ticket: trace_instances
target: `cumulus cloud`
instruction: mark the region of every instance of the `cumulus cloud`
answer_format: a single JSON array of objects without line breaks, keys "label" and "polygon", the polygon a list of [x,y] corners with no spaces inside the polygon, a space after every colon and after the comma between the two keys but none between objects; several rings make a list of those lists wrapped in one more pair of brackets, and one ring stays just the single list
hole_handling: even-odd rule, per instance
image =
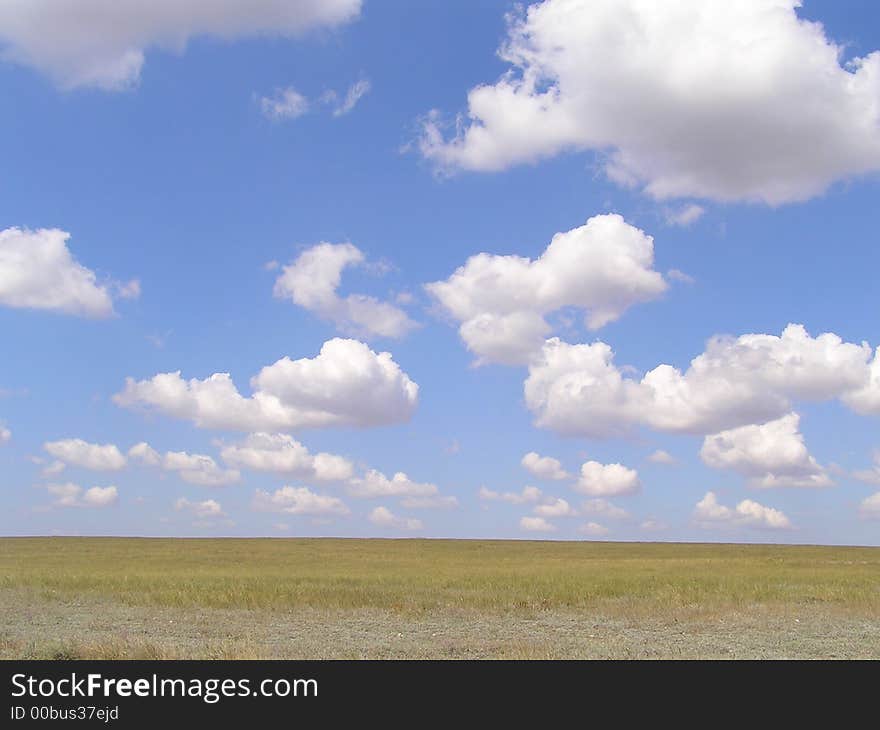
[{"label": "cumulus cloud", "polygon": [[694,511],[694,518],[697,524],[702,527],[729,526],[742,526],[767,529],[786,529],[792,527],[787,515],[778,510],[764,506],[752,500],[744,500],[738,503],[735,508],[730,508],[719,503],[714,492],[709,491],[698,504]]},{"label": "cumulus cloud", "polygon": [[628,433],[634,426],[642,425],[662,431],[708,434],[779,418],[791,411],[792,400],[822,401],[838,397],[856,412],[880,414],[880,380],[877,362],[868,343],[847,343],[831,332],[812,338],[802,325],[789,324],[780,336],[750,333],[736,338],[720,335],[709,340],[705,352],[693,360],[685,373],[668,364],[659,365],[639,380],[628,377],[614,364],[614,353],[605,342],[571,345],[556,338],[546,341],[541,356],[532,363],[524,387],[526,404],[535,415],[536,425],[568,435],[607,437]]},{"label": "cumulus cloud", "polygon": [[521,463],[524,468],[537,478],[548,480],[563,480],[569,477],[568,473],[563,469],[561,464],[557,459],[550,457],[543,457],[535,452],[529,452],[523,456]]},{"label": "cumulus cloud", "polygon": [[96,471],[118,471],[125,467],[127,462],[125,457],[115,444],[93,444],[80,439],[64,439],[64,440],[43,443],[44,450],[56,459],[66,464],[77,466]]},{"label": "cumulus cloud", "polygon": [[162,459],[162,468],[167,471],[177,472],[182,480],[195,485],[211,487],[222,487],[240,481],[241,476],[239,470],[223,470],[210,456],[198,454],[190,454],[186,452],[167,452]]},{"label": "cumulus cloud", "polygon": [[305,487],[284,486],[272,493],[262,490],[256,490],[252,503],[252,508],[258,511],[278,512],[299,515],[322,516],[344,516],[349,514],[349,509],[339,498],[316,493]]},{"label": "cumulus cloud", "polygon": [[582,505],[582,513],[590,515],[600,515],[608,519],[617,520],[624,520],[630,517],[629,513],[625,510],[602,498],[596,498],[585,501]]},{"label": "cumulus cloud", "polygon": [[152,408],[167,415],[192,422],[199,427],[254,432],[337,426],[371,427],[407,421],[415,410],[418,398],[418,385],[409,378],[387,352],[377,354],[364,344],[354,340],[334,339],[324,343],[318,357],[295,360],[285,357],[260,371],[251,381],[254,394],[247,398],[239,392],[228,373],[217,373],[203,380],[184,380],[179,371],[159,374],[147,380],[138,381],[127,377],[125,389],[113,397],[119,406]]},{"label": "cumulus cloud", "polygon": [[111,90],[127,89],[138,82],[148,48],[182,53],[190,38],[209,36],[230,40],[253,36],[294,37],[315,28],[336,26],[354,20],[360,12],[361,0],[223,0],[217,3],[198,0],[44,0],[9,0],[0,5],[0,58],[31,67],[48,75],[63,88],[90,86]]},{"label": "cumulus cloud", "polygon": [[649,461],[653,463],[667,465],[673,465],[678,462],[665,450],[659,449],[653,452],[648,458]]},{"label": "cumulus cloud", "polygon": [[77,484],[71,482],[60,484],[47,484],[46,488],[50,495],[54,497],[53,507],[72,507],[81,508],[92,507],[97,508],[110,506],[118,502],[118,491],[115,486],[99,487],[95,486],[85,490]]},{"label": "cumulus cloud", "polygon": [[859,510],[859,515],[865,519],[880,519],[880,492],[878,492],[866,498],[860,503]]},{"label": "cumulus cloud", "polygon": [[477,363],[526,364],[538,352],[551,329],[544,316],[566,307],[584,310],[586,327],[595,330],[619,318],[632,305],[658,298],[668,287],[662,275],[653,269],[654,253],[652,237],[625,222],[621,215],[611,214],[592,217],[583,226],[555,235],[544,252],[535,260],[518,256],[481,253],[471,257],[446,280],[427,284],[426,289],[437,301],[445,313],[460,323],[459,333],[468,349],[477,356]]},{"label": "cumulus cloud", "polygon": [[291,87],[276,89],[272,95],[260,97],[258,101],[263,115],[274,121],[278,121],[297,118],[308,112],[310,104],[307,98]]},{"label": "cumulus cloud", "polygon": [[556,531],[557,527],[542,517],[537,517],[525,516],[520,519],[519,523],[522,530],[533,532],[551,532]]},{"label": "cumulus cloud", "polygon": [[826,471],[809,453],[799,430],[799,414],[791,413],[782,418],[759,425],[749,425],[707,436],[704,441],[700,454],[702,459],[708,466],[719,469],[731,469],[748,477],[750,485],[758,487],[820,487],[829,486],[833,483]]},{"label": "cumulus cloud", "polygon": [[193,516],[201,520],[207,520],[219,518],[225,516],[220,503],[212,499],[194,502],[182,497],[175,501],[175,510],[189,513]]},{"label": "cumulus cloud", "polygon": [[140,284],[134,281],[123,284],[110,280],[100,283],[96,274],[76,261],[67,246],[70,233],[57,229],[39,229],[35,231],[13,227],[0,231],[0,306],[45,310],[92,318],[106,318],[114,315],[113,298],[136,298],[140,293]]},{"label": "cumulus cloud", "polygon": [[438,488],[435,484],[415,482],[402,472],[397,472],[389,479],[386,475],[372,468],[364,476],[351,479],[348,484],[347,490],[352,496],[364,498],[387,497],[432,497],[438,494]]},{"label": "cumulus cloud", "polygon": [[478,492],[479,498],[484,501],[502,501],[514,504],[520,504],[536,502],[542,498],[542,491],[536,487],[532,486],[526,486],[519,492],[500,492],[489,489],[482,485]]},{"label": "cumulus cloud", "polygon": [[353,464],[346,458],[336,455],[322,452],[313,454],[303,445],[286,434],[255,433],[250,435],[242,442],[224,447],[221,452],[222,459],[228,464],[236,468],[283,474],[306,480],[313,480],[326,482],[343,481],[352,477],[354,472]]},{"label": "cumulus cloud", "polygon": [[533,509],[534,514],[545,518],[568,517],[577,516],[577,512],[565,499],[559,498],[550,498],[543,503],[535,506]]},{"label": "cumulus cloud", "polygon": [[511,67],[497,83],[477,86],[469,92],[467,116],[459,118],[454,134],[448,139],[438,111],[427,116],[419,148],[442,169],[497,170],[575,150],[596,151],[609,178],[628,187],[639,187],[655,198],[707,198],[722,201],[762,201],[772,205],[807,199],[824,191],[834,180],[880,170],[880,54],[876,51],[841,65],[843,49],[827,38],[821,25],[797,17],[798,0],[682,0],[673,4],[630,0],[547,0],[514,17],[499,54]]},{"label": "cumulus cloud", "polygon": [[346,334],[364,338],[377,337],[400,338],[417,326],[404,311],[393,305],[370,296],[355,294],[342,297],[337,293],[343,270],[349,267],[362,265],[366,261],[363,253],[351,243],[337,244],[322,242],[304,251],[290,264],[284,267],[274,286],[274,297],[288,299],[324,319],[334,322],[338,329]]},{"label": "cumulus cloud", "polygon": [[11,430],[1,424],[0,425],[0,445],[4,444],[11,440],[12,434]]},{"label": "cumulus cloud", "polygon": [[160,454],[156,451],[146,442],[140,442],[131,447],[128,452],[128,459],[146,466],[160,466],[162,462]]},{"label": "cumulus cloud", "polygon": [[380,527],[411,531],[423,530],[423,524],[420,519],[398,517],[390,510],[382,505],[373,509],[367,518],[374,524]]},{"label": "cumulus cloud", "polygon": [[606,527],[596,522],[591,521],[581,525],[578,529],[579,532],[588,536],[595,537],[601,537],[609,534],[610,530]]},{"label": "cumulus cloud", "polygon": [[587,461],[581,467],[579,480],[574,486],[575,490],[581,493],[599,497],[617,496],[631,494],[640,490],[641,484],[637,471],[626,467],[618,463],[602,464],[596,461]]}]

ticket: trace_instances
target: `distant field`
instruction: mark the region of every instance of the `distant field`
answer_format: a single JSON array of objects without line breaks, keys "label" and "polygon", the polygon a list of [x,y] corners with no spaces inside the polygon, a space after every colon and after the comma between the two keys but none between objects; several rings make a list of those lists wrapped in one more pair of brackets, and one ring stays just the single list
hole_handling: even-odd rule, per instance
[{"label": "distant field", "polygon": [[377,658],[812,657],[880,657],[880,548],[634,543],[421,540],[0,538],[0,657],[192,657]]}]

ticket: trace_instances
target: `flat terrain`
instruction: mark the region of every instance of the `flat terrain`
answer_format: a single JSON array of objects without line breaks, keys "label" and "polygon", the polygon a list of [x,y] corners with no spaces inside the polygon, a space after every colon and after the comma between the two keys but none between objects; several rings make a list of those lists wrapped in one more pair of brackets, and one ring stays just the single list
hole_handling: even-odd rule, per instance
[{"label": "flat terrain", "polygon": [[880,548],[634,543],[415,540],[252,539],[0,538],[0,658],[19,658],[880,658]]}]

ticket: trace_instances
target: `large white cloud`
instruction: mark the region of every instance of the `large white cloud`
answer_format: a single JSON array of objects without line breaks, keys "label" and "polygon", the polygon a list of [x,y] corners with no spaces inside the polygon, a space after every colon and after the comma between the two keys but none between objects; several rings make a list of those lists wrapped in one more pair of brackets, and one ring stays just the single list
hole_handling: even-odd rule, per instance
[{"label": "large white cloud", "polygon": [[347,506],[338,498],[327,495],[318,494],[305,487],[284,486],[272,493],[261,490],[256,490],[252,503],[252,508],[258,511],[280,512],[297,515],[322,516],[343,516],[349,514]]},{"label": "large white cloud", "polygon": [[820,487],[829,486],[833,483],[826,471],[809,452],[799,431],[799,414],[791,413],[782,418],[759,425],[748,425],[707,436],[704,440],[700,454],[703,462],[714,468],[734,470],[748,477],[750,485],[758,487]]},{"label": "large white cloud", "polygon": [[663,431],[707,434],[782,417],[791,410],[792,400],[821,401],[839,397],[850,407],[863,413],[880,413],[879,380],[870,380],[877,366],[869,345],[844,342],[832,332],[812,338],[801,325],[788,325],[780,336],[750,333],[736,338],[721,336],[710,339],[705,352],[693,360],[685,373],[670,365],[659,365],[639,380],[628,377],[615,365],[611,348],[603,342],[571,345],[554,338],[545,342],[541,357],[532,363],[524,388],[526,404],[535,415],[536,424],[565,434],[604,437],[623,434],[639,424]]},{"label": "large white cloud", "polygon": [[580,476],[573,488],[578,492],[596,497],[605,497],[625,495],[634,493],[640,490],[641,484],[637,471],[624,466],[618,463],[606,464],[591,460],[584,463],[581,467]]},{"label": "large white cloud", "polygon": [[125,389],[113,398],[120,406],[153,408],[173,417],[191,421],[199,427],[254,432],[337,426],[371,427],[407,421],[414,411],[418,401],[418,385],[409,378],[387,352],[377,354],[364,344],[354,340],[334,339],[324,343],[317,357],[292,360],[286,357],[263,369],[251,381],[254,394],[247,398],[239,392],[228,373],[217,373],[203,380],[184,380],[179,372],[163,373],[141,382],[127,377]]},{"label": "large white cloud", "polygon": [[786,515],[780,511],[760,504],[752,500],[744,500],[738,503],[735,508],[730,508],[719,503],[714,492],[709,491],[697,504],[694,511],[694,520],[700,527],[731,527],[742,526],[767,529],[786,529],[792,526],[790,521]]},{"label": "large white cloud", "polygon": [[353,464],[346,458],[337,455],[321,452],[314,455],[302,444],[286,434],[255,433],[248,435],[243,442],[225,446],[221,452],[221,456],[226,463],[234,467],[283,474],[306,480],[329,481],[343,481],[352,477],[354,472]]},{"label": "large white cloud", "polygon": [[93,444],[80,439],[64,439],[57,441],[44,443],[43,447],[45,451],[63,463],[98,471],[114,471],[122,469],[126,466],[127,460],[115,444]]},{"label": "large white cloud", "polygon": [[689,197],[781,203],[806,199],[820,193],[836,179],[880,170],[880,53],[874,52],[841,66],[842,49],[827,38],[821,25],[797,18],[798,0],[679,0],[673,3],[650,0],[546,0],[512,21],[499,55],[512,67],[495,85],[479,85],[469,92],[467,118],[460,118],[453,138],[446,139],[437,112],[428,116],[421,141],[421,152],[445,169],[498,170],[576,149],[599,152],[609,178],[628,186],[639,186],[656,198]]},{"label": "large white cloud", "polygon": [[34,231],[12,227],[0,231],[0,306],[46,310],[93,318],[105,318],[114,315],[113,298],[136,298],[140,293],[140,286],[136,279],[124,284],[111,280],[100,283],[96,274],[76,261],[67,246],[70,233],[57,229],[39,229]]},{"label": "large white cloud", "polygon": [[290,299],[296,304],[336,324],[337,328],[345,334],[358,337],[368,338],[376,336],[398,338],[403,336],[416,326],[404,311],[393,305],[370,296],[355,294],[342,297],[336,292],[340,285],[342,272],[345,268],[362,264],[366,261],[363,253],[351,243],[337,244],[322,242],[306,250],[290,264],[284,267],[274,286],[274,295],[279,298]]},{"label": "large white cloud", "polygon": [[568,306],[586,311],[586,326],[597,329],[617,319],[632,305],[657,298],[668,287],[662,275],[653,269],[653,239],[615,214],[593,216],[582,226],[554,236],[547,248],[537,259],[481,253],[471,257],[446,280],[427,284],[426,289],[440,304],[446,313],[460,323],[460,334],[469,350],[477,355],[479,363],[525,364],[538,352],[551,329],[544,316]]},{"label": "large white cloud", "polygon": [[228,39],[257,35],[291,37],[320,26],[334,26],[354,19],[360,13],[361,0],[172,0],[5,0],[0,5],[0,57],[33,67],[47,74],[63,87],[94,86],[106,89],[125,89],[138,81],[147,49],[156,48],[181,52],[190,38],[207,35]]}]

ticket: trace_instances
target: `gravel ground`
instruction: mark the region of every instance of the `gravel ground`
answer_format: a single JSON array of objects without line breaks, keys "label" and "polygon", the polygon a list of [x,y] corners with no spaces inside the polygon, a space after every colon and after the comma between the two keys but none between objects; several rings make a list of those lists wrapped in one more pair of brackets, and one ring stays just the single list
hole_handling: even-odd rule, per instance
[{"label": "gravel ground", "polygon": [[24,589],[0,589],[0,658],[274,658],[455,659],[488,658],[580,659],[705,658],[746,659],[880,658],[880,620],[823,613],[820,608],[806,607],[782,612],[761,607],[719,615],[666,616],[661,619],[630,618],[545,611],[531,614],[494,614],[465,611],[432,612],[416,616],[376,610],[337,611],[299,610],[292,612],[206,609],[196,610],[142,607],[92,600],[49,599]]}]

